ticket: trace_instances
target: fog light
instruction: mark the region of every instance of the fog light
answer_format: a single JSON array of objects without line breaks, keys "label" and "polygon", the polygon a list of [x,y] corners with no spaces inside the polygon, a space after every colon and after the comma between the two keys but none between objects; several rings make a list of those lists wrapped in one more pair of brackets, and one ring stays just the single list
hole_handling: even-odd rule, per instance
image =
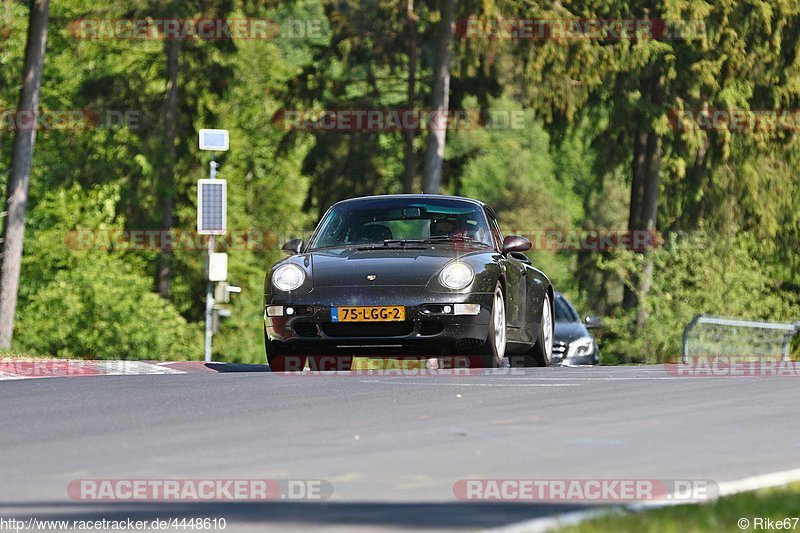
[{"label": "fog light", "polygon": [[448,314],[452,312],[452,307],[449,305],[445,305],[443,308],[443,313]]},{"label": "fog light", "polygon": [[271,317],[282,316],[283,314],[283,306],[267,306],[266,311],[267,316]]},{"label": "fog light", "polygon": [[285,310],[286,315],[290,315],[289,316],[293,315],[295,311],[294,308],[290,307],[287,307]]},{"label": "fog light", "polygon": [[455,315],[478,315],[480,312],[480,304],[455,304]]}]

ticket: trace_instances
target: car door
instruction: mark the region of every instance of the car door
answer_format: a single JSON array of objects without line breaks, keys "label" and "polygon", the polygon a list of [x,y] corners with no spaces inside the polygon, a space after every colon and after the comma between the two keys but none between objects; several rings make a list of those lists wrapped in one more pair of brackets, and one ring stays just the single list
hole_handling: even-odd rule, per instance
[{"label": "car door", "polygon": [[[527,272],[525,263],[512,252],[500,258],[501,267],[505,267],[506,283],[506,301],[507,320],[509,328],[508,333],[509,341],[528,341],[528,334],[525,327],[527,318],[527,284],[526,280]],[[487,209],[487,216],[493,236],[498,242],[498,249],[502,250],[503,236],[496,217],[491,209]]]}]

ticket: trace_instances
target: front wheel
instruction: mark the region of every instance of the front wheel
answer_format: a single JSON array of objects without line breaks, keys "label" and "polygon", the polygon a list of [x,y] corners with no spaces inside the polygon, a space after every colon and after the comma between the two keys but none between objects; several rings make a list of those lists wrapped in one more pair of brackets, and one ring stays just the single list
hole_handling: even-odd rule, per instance
[{"label": "front wheel", "polygon": [[500,283],[498,282],[495,289],[489,327],[489,332],[487,340],[481,347],[481,362],[484,368],[499,368],[505,355],[506,343],[506,311],[504,295]]},{"label": "front wheel", "polygon": [[277,343],[268,339],[265,330],[265,347],[267,363],[273,372],[302,372],[306,364],[307,356],[292,354],[288,352],[281,346]]}]

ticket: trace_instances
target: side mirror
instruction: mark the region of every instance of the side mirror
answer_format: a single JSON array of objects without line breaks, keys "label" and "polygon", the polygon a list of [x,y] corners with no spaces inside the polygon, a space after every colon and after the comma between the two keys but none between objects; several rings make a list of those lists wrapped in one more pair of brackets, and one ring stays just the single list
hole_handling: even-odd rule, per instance
[{"label": "side mirror", "polygon": [[511,252],[523,252],[531,249],[531,243],[528,239],[521,236],[513,235],[509,235],[504,238],[503,243],[503,248],[502,252],[505,254]]},{"label": "side mirror", "polygon": [[602,320],[600,317],[594,316],[587,316],[585,319],[585,325],[587,329],[598,329],[603,327]]},{"label": "side mirror", "polygon": [[288,255],[294,255],[299,254],[302,250],[304,243],[303,239],[296,238],[289,241],[285,243],[282,247],[282,251]]}]

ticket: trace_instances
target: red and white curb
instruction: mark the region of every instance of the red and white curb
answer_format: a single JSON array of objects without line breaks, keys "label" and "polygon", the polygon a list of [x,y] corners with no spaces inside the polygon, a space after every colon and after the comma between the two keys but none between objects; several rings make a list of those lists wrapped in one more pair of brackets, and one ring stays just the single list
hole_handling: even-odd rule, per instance
[{"label": "red and white curb", "polygon": [[181,374],[204,372],[215,372],[212,368],[207,367],[205,363],[196,361],[172,362],[159,362],[108,360],[37,359],[7,358],[0,358],[0,381],[64,377],[113,376],[148,375]]}]

